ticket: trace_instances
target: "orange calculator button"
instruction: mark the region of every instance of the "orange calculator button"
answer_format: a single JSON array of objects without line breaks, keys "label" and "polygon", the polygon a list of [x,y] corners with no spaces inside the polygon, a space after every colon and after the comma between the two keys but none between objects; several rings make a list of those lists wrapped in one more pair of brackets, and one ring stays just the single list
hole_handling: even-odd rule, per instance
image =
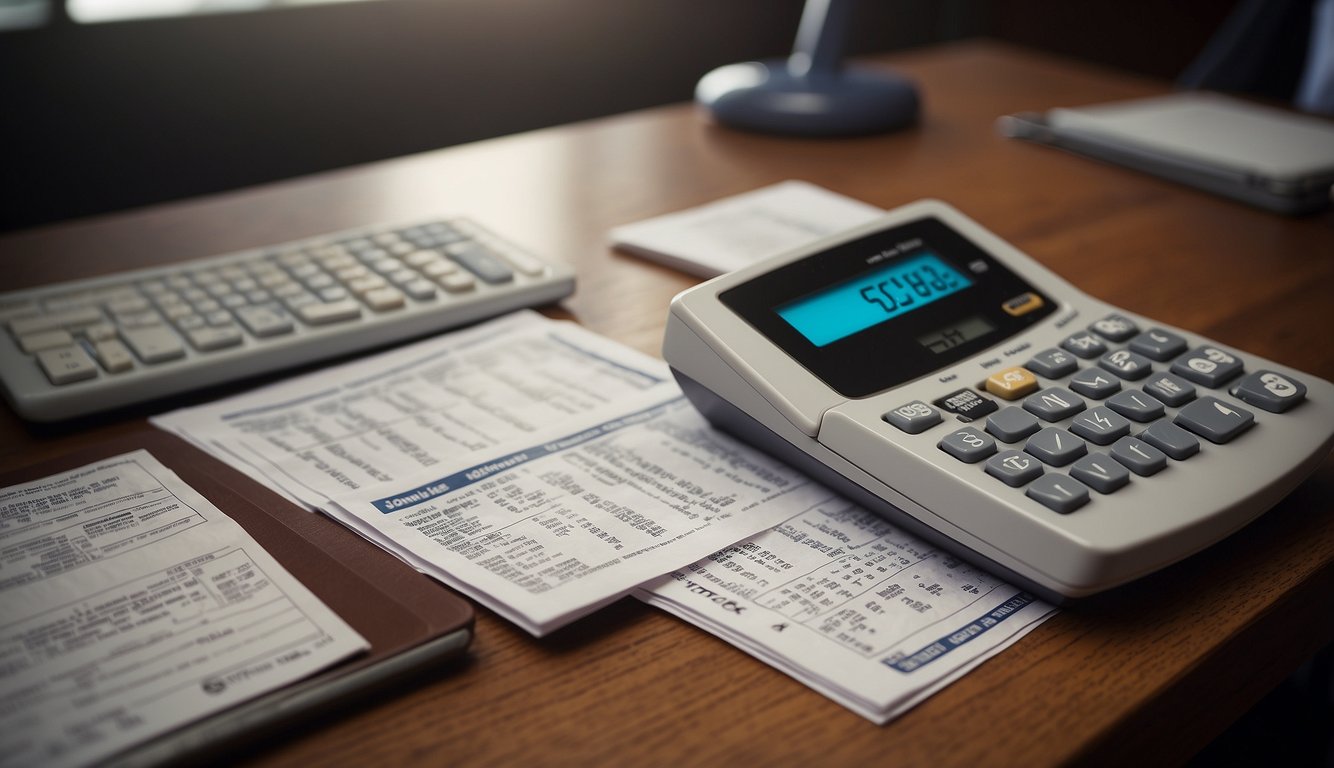
[{"label": "orange calculator button", "polygon": [[1044,306],[1044,302],[1042,298],[1035,293],[1027,292],[1011,299],[1005,302],[1002,306],[1005,312],[1013,316],[1021,316]]},{"label": "orange calculator button", "polygon": [[1034,375],[1022,367],[1013,367],[993,373],[986,381],[985,387],[988,392],[1003,399],[1012,400],[1022,397],[1038,389],[1038,381]]}]

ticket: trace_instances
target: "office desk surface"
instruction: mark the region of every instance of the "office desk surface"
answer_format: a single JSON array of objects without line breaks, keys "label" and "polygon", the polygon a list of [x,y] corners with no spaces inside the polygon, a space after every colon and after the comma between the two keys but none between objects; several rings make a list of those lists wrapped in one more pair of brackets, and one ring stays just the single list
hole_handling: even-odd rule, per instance
[{"label": "office desk surface", "polygon": [[[926,107],[921,126],[895,135],[816,142],[738,134],[708,124],[689,106],[673,106],[530,133],[193,201],[0,237],[6,287],[18,287],[240,249],[362,224],[464,212],[550,257],[568,260],[579,271],[579,292],[551,312],[644,351],[657,354],[669,299],[692,279],[606,248],[608,228],[791,178],[805,179],[885,208],[925,197],[944,198],[1094,296],[1334,380],[1334,214],[1290,220],[1110,166],[996,136],[991,123],[1000,114],[1155,94],[1166,84],[988,43],[970,42],[881,58],[920,82]],[[481,610],[471,658],[419,687],[289,738],[252,758],[262,764],[766,764],[1043,764],[1069,760],[1170,762],[1190,756],[1318,647],[1334,639],[1334,462],[1327,461],[1315,476],[1253,526],[1201,555],[1106,599],[1062,613],[1013,647],[888,726],[877,727],[724,643],[675,619],[627,599],[541,641]],[[61,428],[31,428],[0,412],[4,465],[58,454],[140,426],[144,410]]]}]

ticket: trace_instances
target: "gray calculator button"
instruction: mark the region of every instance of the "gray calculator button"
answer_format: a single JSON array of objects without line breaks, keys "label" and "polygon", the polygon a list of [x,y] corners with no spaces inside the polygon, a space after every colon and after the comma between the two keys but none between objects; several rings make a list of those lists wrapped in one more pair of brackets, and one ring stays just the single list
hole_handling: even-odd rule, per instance
[{"label": "gray calculator button", "polygon": [[917,434],[941,422],[943,418],[940,412],[920,401],[913,401],[890,411],[883,416],[884,420],[892,425],[909,434]]},{"label": "gray calculator button", "polygon": [[504,283],[513,280],[513,273],[510,268],[481,246],[470,244],[462,248],[451,247],[448,251],[450,258],[476,275],[485,282],[492,284]]},{"label": "gray calculator button", "polygon": [[1087,454],[1087,447],[1085,442],[1064,429],[1050,427],[1042,430],[1029,438],[1025,446],[1026,452],[1053,466],[1064,466]]},{"label": "gray calculator button", "polygon": [[71,345],[63,347],[43,350],[36,353],[37,362],[53,385],[61,385],[97,377],[99,369],[82,346]]},{"label": "gray calculator button", "polygon": [[1243,368],[1243,363],[1237,356],[1216,347],[1206,345],[1198,347],[1179,357],[1172,364],[1171,371],[1197,384],[1209,387],[1217,387],[1241,373]]},{"label": "gray calculator button", "polygon": [[1094,452],[1080,459],[1069,468],[1070,475],[1102,494],[1108,494],[1126,485],[1129,481],[1129,472],[1121,465],[1105,454]]},{"label": "gray calculator button", "polygon": [[1018,451],[1010,450],[999,453],[987,460],[985,467],[985,472],[1012,487],[1019,487],[1042,475],[1044,470],[1041,464],[1036,458]]},{"label": "gray calculator button", "polygon": [[1145,392],[1126,390],[1115,395],[1106,401],[1106,405],[1119,414],[1137,422],[1146,423],[1162,417],[1165,412],[1164,404],[1159,400]]},{"label": "gray calculator button", "polygon": [[939,443],[938,447],[958,459],[967,463],[975,463],[995,453],[996,445],[993,438],[970,427],[965,427],[957,430],[948,435]]},{"label": "gray calculator button", "polygon": [[1067,514],[1081,507],[1089,501],[1089,493],[1087,488],[1077,480],[1061,474],[1049,474],[1038,478],[1025,491],[1027,496],[1060,514]]},{"label": "gray calculator button", "polygon": [[1044,420],[1050,422],[1060,421],[1084,410],[1086,406],[1082,399],[1067,389],[1059,387],[1052,387],[1034,394],[1025,399],[1023,403],[1024,409]]},{"label": "gray calculator button", "polygon": [[1072,354],[1061,349],[1051,348],[1038,353],[1025,364],[1026,368],[1036,374],[1051,379],[1060,378],[1074,372],[1077,366],[1077,358]]},{"label": "gray calculator button", "polygon": [[1144,391],[1171,407],[1178,407],[1194,399],[1196,395],[1195,388],[1191,383],[1180,377],[1169,373],[1157,374],[1152,380],[1144,383]]},{"label": "gray calculator button", "polygon": [[1126,349],[1121,349],[1108,352],[1099,359],[1099,366],[1106,370],[1111,372],[1124,379],[1133,380],[1142,379],[1152,372],[1151,362],[1148,358]]},{"label": "gray calculator button", "polygon": [[1117,441],[1110,449],[1110,456],[1131,471],[1140,476],[1149,476],[1155,474],[1165,468],[1167,463],[1167,457],[1162,451],[1150,444],[1134,437],[1126,436]]},{"label": "gray calculator button", "polygon": [[987,419],[986,430],[1000,440],[1009,443],[1017,442],[1038,431],[1039,427],[1038,419],[1030,413],[1019,407],[1009,406],[992,415]]},{"label": "gray calculator button", "polygon": [[1084,359],[1094,358],[1104,353],[1108,347],[1092,333],[1082,332],[1071,335],[1060,342],[1062,348]]},{"label": "gray calculator button", "polygon": [[1069,382],[1070,389],[1080,394],[1096,399],[1103,399],[1121,390],[1121,383],[1119,379],[1098,369],[1086,369],[1075,374]]},{"label": "gray calculator button", "polygon": [[1200,448],[1199,441],[1187,431],[1168,421],[1164,420],[1152,424],[1140,434],[1140,438],[1158,448],[1175,460],[1183,460],[1199,452]]},{"label": "gray calculator button", "polygon": [[1071,422],[1070,429],[1074,434],[1099,445],[1107,445],[1128,434],[1130,430],[1130,424],[1125,418],[1106,407],[1098,406],[1081,413]]},{"label": "gray calculator button", "polygon": [[1159,328],[1153,328],[1133,338],[1129,343],[1130,349],[1151,359],[1162,362],[1177,356],[1187,349],[1187,342],[1183,337]]},{"label": "gray calculator button", "polygon": [[1213,397],[1205,396],[1183,407],[1173,421],[1178,425],[1215,443],[1221,444],[1230,441],[1250,427],[1254,422],[1253,414],[1241,408],[1230,406]]},{"label": "gray calculator button", "polygon": [[1243,377],[1232,390],[1233,395],[1242,401],[1273,413],[1283,413],[1304,399],[1307,390],[1304,384],[1287,376],[1266,370],[1260,370]]},{"label": "gray calculator button", "polygon": [[1113,342],[1121,342],[1135,335],[1138,331],[1137,325],[1130,319],[1118,314],[1112,314],[1090,325],[1089,329],[1095,333]]}]

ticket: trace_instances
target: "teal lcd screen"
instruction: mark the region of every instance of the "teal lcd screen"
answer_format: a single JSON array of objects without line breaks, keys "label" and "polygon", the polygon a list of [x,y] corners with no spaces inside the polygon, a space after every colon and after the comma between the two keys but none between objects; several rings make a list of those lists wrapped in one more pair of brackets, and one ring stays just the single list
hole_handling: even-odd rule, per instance
[{"label": "teal lcd screen", "polygon": [[777,308],[777,314],[816,347],[822,347],[912,311],[971,286],[973,281],[934,254],[924,253],[882,267],[830,288],[808,295]]}]

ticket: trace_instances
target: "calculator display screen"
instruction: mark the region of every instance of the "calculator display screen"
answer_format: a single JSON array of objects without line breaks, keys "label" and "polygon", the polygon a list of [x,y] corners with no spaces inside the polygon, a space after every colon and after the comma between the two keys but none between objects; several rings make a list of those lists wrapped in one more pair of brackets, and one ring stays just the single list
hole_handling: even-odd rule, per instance
[{"label": "calculator display screen", "polygon": [[971,286],[973,281],[933,253],[923,253],[871,271],[857,278],[822,290],[777,308],[776,312],[814,345],[821,347],[919,308]]},{"label": "calculator display screen", "polygon": [[755,330],[837,392],[848,398],[864,397],[928,375],[1002,343],[1052,315],[1059,305],[974,241],[941,220],[930,216],[873,232],[771,269],[718,294],[721,302]]}]

